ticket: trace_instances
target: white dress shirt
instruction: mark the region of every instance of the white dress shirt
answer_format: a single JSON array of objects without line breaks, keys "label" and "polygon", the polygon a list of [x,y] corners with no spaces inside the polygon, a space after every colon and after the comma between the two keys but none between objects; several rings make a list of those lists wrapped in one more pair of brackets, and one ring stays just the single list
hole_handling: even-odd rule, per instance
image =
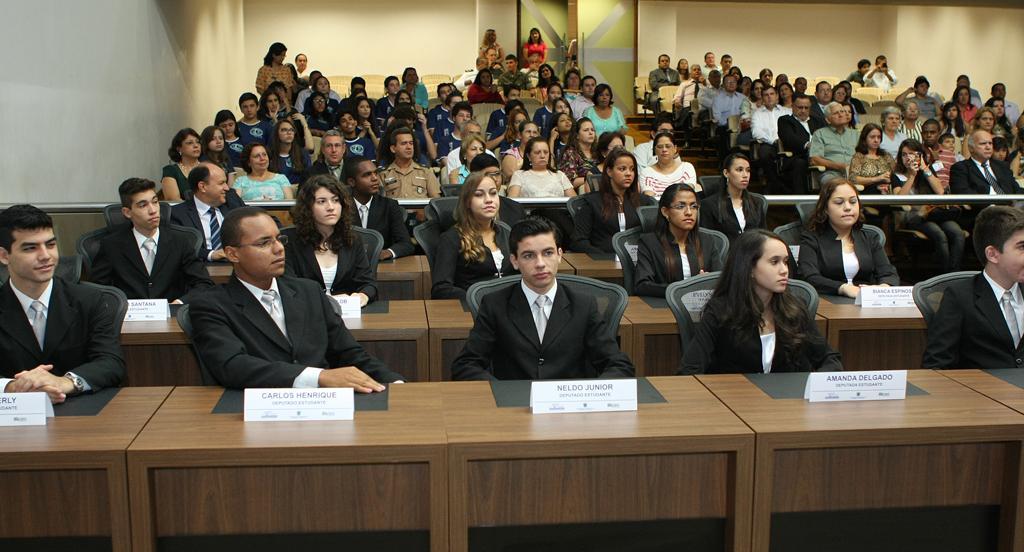
[{"label": "white dress shirt", "polygon": [[880,71],[875,72],[873,76],[869,79],[865,78],[865,86],[874,86],[882,90],[882,92],[888,92],[892,87],[898,83],[898,79],[894,72],[890,69],[888,69],[888,74],[893,77],[891,82],[884,72]]},{"label": "white dress shirt", "polygon": [[791,109],[777,104],[774,109],[770,110],[763,106],[755,110],[752,115],[752,136],[754,140],[768,144],[772,144],[778,140],[778,120],[781,116],[793,114]]},{"label": "white dress shirt", "polygon": [[155,242],[153,253],[155,259],[159,243],[159,228],[155,229],[153,236],[149,238],[139,232],[137,229],[133,227],[133,235],[137,243],[139,253],[145,264],[146,251],[143,246],[146,240],[151,239]]},{"label": "white dress shirt", "polygon": [[[972,157],[971,159],[975,164],[979,172],[982,176],[985,181],[988,182],[986,175],[986,164],[989,173],[995,178],[994,172],[992,170],[990,162],[983,163]],[[998,195],[999,193],[995,186],[994,186],[989,183],[990,186],[988,194],[991,195]]]},{"label": "white dress shirt", "polygon": [[[1003,288],[983,270],[982,273],[993,291],[1000,313],[1003,313],[1002,300],[1005,292],[1009,291],[1011,295],[1011,299],[1010,303],[1012,307],[1017,320],[1018,328],[1024,328],[1024,298],[1019,285],[1015,285],[1009,290]],[[1010,332],[1012,336],[1012,330]]]},{"label": "white dress shirt", "polygon": [[[211,234],[209,211],[212,207],[202,201],[197,197],[193,196],[197,208],[205,239],[206,247],[210,252],[207,257],[207,261],[212,261],[212,256],[213,252],[210,238]],[[223,225],[224,216],[220,209],[216,209],[215,212],[217,216],[218,223],[222,229]]]},{"label": "white dress shirt", "polygon": [[[319,388],[318,378],[323,369],[312,367],[307,367],[293,380],[293,388]],[[265,290],[251,284],[239,278],[239,280],[242,284],[255,298],[258,304],[272,317],[270,310],[262,300]],[[283,305],[276,278],[273,280],[269,289],[277,292],[277,296],[276,305],[280,312],[284,313]]]},{"label": "white dress shirt", "polygon": [[[553,283],[552,287],[544,294],[548,299],[544,308],[545,317],[549,320],[552,312],[557,290],[557,277]],[[531,314],[535,311],[537,298],[541,295],[529,288],[526,284],[525,280],[521,280],[521,287],[526,297],[527,303],[530,308]]]}]

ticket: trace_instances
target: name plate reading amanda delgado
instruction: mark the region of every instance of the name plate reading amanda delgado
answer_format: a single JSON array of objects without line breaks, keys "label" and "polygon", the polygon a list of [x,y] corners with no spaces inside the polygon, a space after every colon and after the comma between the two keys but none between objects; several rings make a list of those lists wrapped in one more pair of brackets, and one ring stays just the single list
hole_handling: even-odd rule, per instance
[{"label": "name plate reading amanda delgado", "polygon": [[47,419],[54,416],[52,404],[46,393],[37,392],[29,393],[0,393],[0,426],[19,426],[46,425]]},{"label": "name plate reading amanda delgado", "polygon": [[265,388],[263,389],[246,389],[244,397],[244,421],[251,422],[349,420],[354,419],[354,397],[352,388],[311,389],[286,389]]},{"label": "name plate reading amanda delgado", "polygon": [[837,401],[881,400],[900,400],[905,398],[907,383],[907,370],[894,370],[892,371],[851,371],[810,373],[806,384],[804,398],[812,402]]},{"label": "name plate reading amanda delgado", "polygon": [[616,380],[586,380],[532,381],[530,403],[533,414],[584,412],[637,411],[637,383],[635,379],[618,379]]}]

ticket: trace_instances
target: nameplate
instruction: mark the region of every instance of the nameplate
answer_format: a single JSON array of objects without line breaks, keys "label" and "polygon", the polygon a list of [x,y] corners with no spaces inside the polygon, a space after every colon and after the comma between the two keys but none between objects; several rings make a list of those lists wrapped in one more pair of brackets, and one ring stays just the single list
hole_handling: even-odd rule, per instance
[{"label": "nameplate", "polygon": [[338,420],[352,420],[354,416],[354,397],[353,388],[298,389],[281,388],[245,389],[244,400],[244,422],[280,422]]},{"label": "nameplate", "polygon": [[358,297],[350,296],[331,296],[338,303],[341,308],[341,318],[361,318],[361,302]]},{"label": "nameplate", "polygon": [[170,315],[169,305],[167,299],[145,299],[141,300],[128,300],[128,310],[125,319],[127,321],[134,321],[165,320],[169,319]]},{"label": "nameplate", "polygon": [[605,380],[592,380],[534,381],[531,386],[530,405],[533,414],[588,412],[637,411],[637,384],[635,379]]},{"label": "nameplate", "polygon": [[916,307],[912,296],[913,286],[897,286],[893,287],[881,286],[865,286],[861,288],[854,304],[859,305],[864,308],[905,307]]},{"label": "nameplate", "polygon": [[29,393],[0,393],[0,426],[29,426],[46,425],[47,419],[54,416],[53,406],[46,393],[37,392]]},{"label": "nameplate", "polygon": [[[794,261],[799,262],[800,246],[798,245],[789,245],[790,252],[793,257]],[[796,267],[789,267],[791,271],[795,271]]]},{"label": "nameplate", "polygon": [[851,371],[810,373],[806,384],[804,398],[812,402],[856,401],[869,400],[901,400],[905,398],[907,383],[907,370],[894,370],[892,371]]}]

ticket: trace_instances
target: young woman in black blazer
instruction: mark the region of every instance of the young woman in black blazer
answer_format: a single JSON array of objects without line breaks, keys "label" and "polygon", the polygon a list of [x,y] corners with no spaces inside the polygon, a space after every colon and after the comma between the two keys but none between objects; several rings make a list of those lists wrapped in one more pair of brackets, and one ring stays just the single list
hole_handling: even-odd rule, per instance
[{"label": "young woman in black blazer", "polygon": [[513,272],[509,259],[508,244],[508,232],[497,225],[500,204],[497,181],[481,172],[470,173],[463,185],[454,214],[455,225],[441,235],[432,269],[431,299],[464,299],[468,288],[473,284]]},{"label": "young woman in black blazer", "polygon": [[637,163],[633,154],[621,148],[615,148],[606,155],[599,190],[584,195],[578,212],[574,219],[574,232],[571,247],[573,251],[599,254],[604,253],[613,253],[612,236],[618,232],[641,225],[636,209],[643,205],[655,205],[654,199],[644,195],[639,190],[637,179]]},{"label": "young woman in black blazer", "polygon": [[726,235],[731,243],[743,232],[758,228],[763,229],[767,226],[763,216],[763,199],[753,197],[748,190],[751,172],[749,159],[745,155],[736,153],[728,156],[723,163],[723,175],[726,180],[726,186],[722,191],[704,200],[700,221],[702,227],[719,231]]},{"label": "young woman in black blazer", "polygon": [[712,297],[705,307],[693,338],[686,347],[679,374],[683,375],[703,373],[751,373],[829,371],[842,369],[838,354],[830,348],[818,330],[804,303],[788,291],[789,273],[789,249],[779,236],[764,230],[754,229],[741,235],[731,246],[729,256]]},{"label": "young woman in black blazer", "polygon": [[887,257],[883,247],[876,235],[863,230],[864,216],[860,207],[858,191],[850,181],[843,179],[835,179],[823,185],[813,214],[801,237],[799,264],[799,277],[814,286],[819,294],[841,295],[853,298],[857,298],[861,286],[879,285],[888,286],[900,285],[898,273]]},{"label": "young woman in black blazer", "polygon": [[702,273],[722,270],[718,245],[716,240],[703,240],[697,228],[700,203],[695,189],[687,184],[673,184],[664,190],[659,203],[660,211],[654,232],[642,234],[638,248],[636,270],[634,276],[634,294],[643,296],[664,297],[668,284]]},{"label": "young woman in black blazer", "polygon": [[328,173],[311,177],[300,189],[296,202],[291,211],[295,227],[284,232],[288,239],[285,256],[286,272],[290,275],[317,281],[325,291],[333,296],[357,296],[363,306],[377,297],[377,290],[362,241],[351,228],[353,210],[351,199],[341,188],[337,180]]}]

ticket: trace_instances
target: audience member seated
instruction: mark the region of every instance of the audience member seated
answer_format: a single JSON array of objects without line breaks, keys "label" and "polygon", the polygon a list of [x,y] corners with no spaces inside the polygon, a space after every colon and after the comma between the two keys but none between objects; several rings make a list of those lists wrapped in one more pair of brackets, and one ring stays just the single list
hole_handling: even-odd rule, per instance
[{"label": "audience member seated", "polygon": [[391,144],[389,148],[393,161],[384,169],[382,177],[384,182],[385,194],[391,198],[416,198],[423,199],[440,197],[440,185],[432,170],[415,162],[416,151],[415,138],[413,131],[407,127],[402,127],[391,133]]},{"label": "audience member seated", "polygon": [[334,297],[357,297],[362,307],[377,297],[377,289],[362,240],[352,229],[354,206],[335,178],[328,175],[318,175],[303,184],[291,212],[294,228],[286,229],[282,235],[287,238],[285,250],[286,274],[296,277],[316,281],[326,293]]},{"label": "audience member seated", "polygon": [[914,86],[909,88],[899,95],[895,100],[898,105],[905,108],[908,104],[913,104],[917,106],[920,116],[926,119],[937,118],[941,112],[942,108],[942,103],[940,98],[935,94],[929,93],[930,87],[930,83],[926,77],[922,76],[918,76],[915,80]]},{"label": "audience member seated", "polygon": [[462,92],[468,92],[469,87],[475,82],[477,77],[480,73],[485,71],[489,72],[487,59],[482,56],[475,59],[475,68],[465,72],[454,80],[454,84],[455,88]]},{"label": "audience member seated", "polygon": [[263,64],[258,71],[255,82],[255,86],[257,93],[262,94],[269,88],[270,84],[276,81],[284,84],[290,92],[294,92],[296,85],[295,80],[290,68],[284,64],[287,54],[287,50],[284,44],[276,42],[269,47],[268,51],[263,60]]},{"label": "audience member seated", "polygon": [[820,295],[839,295],[856,298],[862,286],[897,286],[900,281],[896,270],[887,257],[884,248],[874,233],[863,230],[863,216],[856,187],[850,181],[836,178],[823,185],[815,209],[801,237],[799,261],[799,277],[815,287]]},{"label": "audience member seated", "polygon": [[922,140],[927,156],[926,161],[930,170],[939,180],[945,192],[949,194],[949,173],[952,166],[956,161],[956,156],[953,149],[944,148],[940,141],[940,124],[934,119],[930,119],[922,125]]},{"label": "audience member seated", "polygon": [[176,133],[171,143],[168,153],[170,159],[173,163],[163,166],[161,180],[161,192],[164,200],[175,201],[182,199],[182,191],[187,190],[188,175],[200,162],[201,151],[201,136],[194,130],[190,128],[184,128]]},{"label": "audience member seated", "polygon": [[229,175],[229,180],[233,180],[234,170],[230,157],[227,152],[224,131],[218,126],[212,125],[205,127],[201,134],[201,152],[200,161],[205,162],[210,162],[219,166]]},{"label": "audience member seated", "polygon": [[261,118],[259,108],[259,100],[254,94],[247,92],[241,95],[239,99],[239,107],[242,113],[242,119],[237,122],[239,141],[243,148],[250,143],[257,142],[265,145],[269,143],[273,127],[273,121]]},{"label": "audience member seated", "polygon": [[850,93],[845,86],[841,86],[838,84],[832,89],[832,101],[839,103],[850,110],[852,118],[850,128],[857,128],[858,123],[859,123],[857,115],[858,111],[853,103],[854,98],[851,98]]},{"label": "audience member seated", "polygon": [[402,77],[402,87],[411,95],[414,102],[424,113],[427,109],[429,104],[428,92],[424,84],[420,80],[416,69],[412,67],[406,67],[403,72]]},{"label": "audience member seated", "polygon": [[[682,131],[690,128],[692,121],[692,114],[694,110],[699,110],[699,103],[696,104],[698,91],[702,88],[700,70],[700,66],[696,65],[684,73],[680,73],[681,80],[672,99],[673,113],[675,123]],[[686,61],[681,59],[680,64]]]},{"label": "audience member seated", "polygon": [[723,174],[727,185],[718,193],[705,199],[700,219],[700,226],[721,232],[733,243],[740,234],[754,229],[766,227],[767,222],[764,218],[764,199],[752,196],[748,190],[751,172],[750,160],[743,154],[730,154],[723,163]]},{"label": "audience member seated", "polygon": [[556,113],[550,134],[548,138],[549,144],[549,148],[552,153],[553,160],[559,161],[568,144],[575,122],[572,117],[571,113]]},{"label": "audience member seated", "polygon": [[861,131],[859,139],[849,166],[849,179],[861,188],[864,193],[871,194],[889,194],[892,172],[896,164],[896,160],[886,151],[881,149],[880,145],[883,141],[883,131],[877,124],[867,123]]},{"label": "audience member seated", "polygon": [[888,92],[892,87],[898,83],[898,79],[895,74],[888,66],[886,56],[880,55],[876,57],[874,66],[864,77],[865,86],[873,86],[878,88],[883,92]]},{"label": "audience member seated", "polygon": [[637,208],[644,205],[654,205],[655,201],[640,192],[637,182],[636,160],[631,153],[621,148],[614,148],[607,156],[601,176],[598,190],[583,195],[583,200],[579,202],[578,213],[573,217],[574,227],[571,249],[575,251],[596,254],[614,253],[612,238],[614,234],[640,225]]},{"label": "audience member seated", "polygon": [[681,80],[680,73],[670,67],[670,57],[666,54],[661,54],[658,58],[658,67],[649,73],[649,87],[651,92],[647,99],[647,107],[652,110],[656,110],[660,100],[659,90],[662,86],[671,85],[676,86],[680,84]]},{"label": "audience member seated", "polygon": [[619,148],[620,149],[624,148],[625,140],[625,135],[619,132],[604,132],[599,138],[596,147],[596,151],[598,163],[598,171],[604,172],[605,162],[612,150]]},{"label": "audience member seated", "polygon": [[325,109],[330,118],[336,119],[341,109],[341,99],[339,95],[331,89],[330,82],[328,78],[322,75],[317,77],[310,89],[310,93],[306,94],[306,98],[300,106],[297,100],[293,110],[306,114],[310,114],[315,106],[313,102],[314,98],[317,93],[324,97],[325,103]]},{"label": "audience member seated", "polygon": [[292,184],[300,184],[301,176],[312,163],[309,155],[295,140],[296,130],[294,125],[290,119],[281,119],[276,123],[269,151],[275,152],[269,163],[269,170],[281,174]]},{"label": "audience member seated", "polygon": [[1015,178],[1024,176],[1024,132],[1019,132],[1016,138],[1015,143],[1016,147],[1007,155],[1010,163],[1011,171]]},{"label": "audience member seated", "polygon": [[[960,214],[960,208],[956,206],[911,206],[904,218],[904,227],[924,233],[931,241],[943,272],[959,271],[963,254],[965,239],[963,232],[957,221]],[[943,195],[946,191],[938,178],[932,171],[928,161],[928,154],[923,144],[913,139],[908,139],[901,144],[891,182],[893,193],[902,195],[923,194]]]},{"label": "audience member seated", "polygon": [[553,68],[550,64],[544,63],[538,66],[537,75],[537,80],[534,88],[534,92],[538,100],[545,104],[548,100],[551,84],[559,84],[558,94],[561,95],[562,90],[557,76]]},{"label": "audience member seated", "polygon": [[522,56],[524,60],[529,58],[533,55],[539,55],[540,64],[546,62],[547,47],[538,28],[531,28],[527,40],[523,45],[522,50]]},{"label": "audience member seated", "polygon": [[1021,111],[1018,104],[1007,99],[1006,98],[1006,88],[1004,83],[998,82],[993,84],[990,91],[992,99],[993,98],[1003,99],[1006,115],[1010,121],[1015,124],[1021,118]]},{"label": "audience member seated", "polygon": [[508,256],[508,232],[497,224],[500,206],[497,180],[480,173],[472,173],[462,187],[454,214],[455,225],[443,233],[438,244],[432,269],[431,299],[464,299],[468,288],[474,283],[500,277],[513,271]]},{"label": "audience member seated", "polygon": [[795,97],[795,92],[792,85],[787,82],[785,82],[776,85],[779,99],[778,102],[780,106],[792,109]]},{"label": "audience member seated", "polygon": [[478,55],[486,57],[488,50],[494,50],[497,59],[505,58],[505,49],[497,42],[495,29],[487,29],[484,34],[478,53]]},{"label": "audience member seated", "polygon": [[336,130],[330,130],[323,136],[318,160],[307,167],[302,174],[300,182],[304,182],[313,176],[321,174],[330,174],[339,181],[342,181],[342,166],[347,149],[341,134]]},{"label": "audience member seated", "polygon": [[775,86],[766,86],[762,91],[762,105],[752,113],[751,124],[751,133],[754,144],[750,147],[757,148],[758,165],[768,181],[769,189],[776,192],[782,189],[778,167],[776,143],[779,139],[778,123],[780,118],[792,114],[792,109],[778,105],[778,95]]},{"label": "audience member seated", "polygon": [[568,142],[557,162],[558,169],[564,173],[571,183],[573,188],[579,193],[586,183],[586,176],[593,174],[599,174],[596,146],[597,136],[593,122],[589,118],[583,117],[576,120],[573,128],[570,132]]},{"label": "audience member seated", "polygon": [[[294,125],[296,132],[295,140],[308,152],[312,152],[312,135],[307,127],[304,115],[291,107],[290,93],[285,89],[285,85],[279,82],[273,82],[261,100],[262,117],[275,122],[284,119],[289,119]],[[277,99],[277,110],[275,113],[273,99],[276,95]]]},{"label": "audience member seated", "polygon": [[726,76],[723,80],[722,90],[715,95],[711,110],[711,120],[718,127],[719,151],[720,158],[724,158],[729,149],[730,133],[728,127],[729,117],[741,115],[740,110],[745,97],[737,91],[738,81],[734,76]]},{"label": "audience member seated", "polygon": [[555,113],[554,105],[555,101],[562,98],[562,85],[555,81],[550,83],[544,88],[545,92],[545,100],[542,106],[535,111],[532,120],[537,126],[542,136],[546,138],[549,136]]},{"label": "audience member seated", "polygon": [[[300,89],[296,94],[293,106],[295,110],[305,113],[306,103],[315,91],[316,93],[315,84],[320,77],[324,75],[318,70],[313,70],[310,74],[308,80],[304,86],[300,81],[299,85]],[[343,99],[334,92],[334,99],[340,103]]]},{"label": "audience member seated", "polygon": [[[985,103],[985,107],[991,109],[994,116],[994,127],[991,132],[997,137],[1001,137],[1005,139],[1012,139],[1016,132],[1013,123],[1008,119],[1005,102],[1002,98],[991,97]],[[976,122],[980,117],[976,116]]]},{"label": "audience member seated", "polygon": [[294,191],[292,185],[284,175],[271,171],[267,148],[260,143],[251,143],[244,149],[242,157],[242,167],[246,174],[236,178],[233,188],[244,201],[266,201],[290,199],[294,198]]},{"label": "audience member seated", "polygon": [[701,319],[680,363],[679,375],[711,373],[753,373],[835,371],[842,370],[839,354],[832,350],[820,333],[806,304],[788,290],[790,274],[788,247],[778,235],[759,229],[744,234],[735,241],[711,299],[702,310]]},{"label": "audience member seated", "polygon": [[[996,137],[998,136],[996,125],[996,116],[993,110],[988,107],[983,107],[978,109],[970,125],[968,125],[968,135],[977,130],[981,130],[989,133]],[[967,144],[963,141],[962,146],[962,154],[965,159],[971,155]]]},{"label": "audience member seated", "polygon": [[[441,83],[437,85],[436,90],[438,103],[427,112],[428,128],[433,137],[439,125],[451,120],[450,111],[451,107],[447,101],[448,97],[454,89],[450,83]],[[461,92],[458,96],[461,97]]]},{"label": "audience member seated", "polygon": [[489,71],[482,71],[477,74],[472,85],[468,88],[467,97],[471,104],[486,103],[504,103],[498,89],[498,85],[494,81],[493,74]]},{"label": "audience member seated", "polygon": [[113,228],[101,241],[90,271],[90,280],[96,283],[116,287],[124,291],[129,299],[166,299],[173,303],[187,303],[198,292],[213,286],[207,270],[196,254],[192,240],[184,234],[168,230],[161,232],[160,204],[155,189],[155,183],[147,179],[129,178],[120,185],[119,190],[123,216],[130,222]]},{"label": "audience member seated", "polygon": [[808,177],[809,155],[812,135],[824,125],[810,116],[812,100],[809,96],[801,95],[795,97],[793,101],[793,114],[780,117],[778,123],[779,143],[784,150],[792,155],[783,160],[781,178],[784,188],[781,192],[789,194],[804,194],[808,192]]},{"label": "audience member seated", "polygon": [[680,159],[674,140],[673,132],[659,132],[652,141],[656,158],[656,162],[641,169],[639,180],[639,188],[642,193],[651,196],[660,197],[665,189],[676,183],[683,183],[697,188],[697,179],[696,170],[693,165]]},{"label": "audience member seated", "polygon": [[827,110],[828,105],[832,102],[832,89],[831,84],[825,81],[821,81],[816,84],[814,97],[815,99],[811,107],[810,116],[818,121],[822,127],[828,125],[827,120],[828,117]]},{"label": "audience member seated", "polygon": [[482,136],[478,134],[467,135],[459,149],[459,163],[457,167],[452,167],[448,174],[449,185],[462,185],[471,172],[469,168],[474,158],[486,151],[486,143]]},{"label": "audience member seated", "polygon": [[[531,88],[529,79],[526,73],[520,72],[517,57],[513,54],[507,54],[504,60],[503,71],[498,78],[497,83],[499,87],[507,91],[508,87],[514,87],[520,91],[527,90]],[[506,91],[506,101],[508,98]]]},{"label": "audience member seated", "polygon": [[[443,166],[444,160],[461,141],[461,136],[457,129],[472,118],[474,112],[470,103],[464,101],[461,93],[456,90],[447,94],[444,104],[437,106],[445,105],[445,109],[438,114],[444,119],[432,123],[434,128],[429,129],[437,151],[438,164]],[[434,116],[438,116],[437,111]]]},{"label": "audience member seated", "polygon": [[190,304],[190,315],[194,330],[193,342],[204,365],[219,384],[229,388],[283,388],[350,387],[361,393],[384,391],[384,383],[401,382],[402,377],[371,356],[356,342],[330,304],[331,300],[314,281],[285,276],[285,238],[280,235],[272,218],[260,209],[248,207],[233,211],[224,222],[225,253],[235,269],[231,280],[204,295],[204,300]]},{"label": "audience member seated", "polygon": [[521,168],[513,173],[509,182],[507,195],[512,198],[519,197],[571,197],[577,195],[572,184],[565,173],[556,169],[552,161],[548,144],[543,138],[535,137],[526,142]]},{"label": "audience member seated", "polygon": [[857,132],[848,128],[851,117],[844,109],[842,105],[832,102],[826,108],[828,126],[823,127],[814,132],[811,138],[809,155],[811,164],[826,167],[820,178],[822,185],[836,178],[845,178],[859,139]]},{"label": "audience member seated", "polygon": [[922,140],[921,132],[923,123],[919,111],[918,104],[911,102],[907,102],[901,109],[902,122],[897,130],[897,134],[902,134],[909,139],[913,139],[918,141]]},{"label": "audience member seated", "polygon": [[[478,122],[472,118],[466,117],[465,121],[460,123],[461,128],[457,128],[456,133],[452,135],[451,145],[455,147],[448,154],[445,160],[445,166],[457,169],[460,163],[461,150],[463,138],[473,135],[483,137],[483,132],[482,128]],[[497,161],[497,158],[491,150],[485,148],[484,153],[493,158]]]},{"label": "audience member seated", "polygon": [[846,80],[851,82],[855,82],[863,86],[865,86],[864,76],[871,70],[871,62],[867,59],[861,59],[857,65],[857,70],[849,74]]},{"label": "audience member seated", "polygon": [[594,100],[595,104],[584,111],[583,116],[590,119],[595,127],[595,131],[599,137],[606,132],[628,132],[628,127],[620,110],[613,105],[613,94],[610,86],[603,83],[595,87]]},{"label": "audience member seated", "polygon": [[[510,143],[509,147],[501,152],[501,159],[503,178],[504,182],[508,182],[514,173],[522,167],[526,145],[531,139],[541,136],[539,130],[536,124],[525,118],[525,112],[517,111],[513,119],[518,121],[514,127],[510,127],[510,135],[512,128],[515,128],[514,140]],[[507,135],[509,139],[513,136]],[[524,117],[520,120],[519,116]]]},{"label": "audience member seated", "polygon": [[953,194],[987,194],[991,195],[1008,194],[1019,194],[1024,192],[1016,181],[1007,163],[993,159],[993,139],[992,134],[983,130],[976,130],[969,135],[967,142],[971,157],[953,164],[950,170],[950,189]]},{"label": "audience member seated", "polygon": [[237,122],[233,113],[229,110],[225,109],[220,111],[216,114],[214,124],[222,130],[225,144],[225,151],[229,159],[230,172],[233,172],[234,167],[240,167],[240,156],[244,146],[238,134]]},{"label": "audience member seated", "polygon": [[380,195],[380,181],[376,165],[372,160],[359,156],[351,156],[344,161],[343,181],[351,190],[356,218],[353,222],[363,228],[375,230],[381,234],[384,241],[378,260],[384,260],[411,255],[415,249],[410,239],[408,228],[405,224],[407,213],[396,200]]},{"label": "audience member seated", "polygon": [[322,137],[326,131],[333,129],[336,125],[337,114],[328,109],[326,97],[317,91],[310,99],[311,106],[310,110],[306,113],[306,123],[309,128],[312,135]]},{"label": "audience member seated", "polygon": [[711,71],[718,71],[724,73],[721,67],[715,64],[715,54],[712,52],[706,52],[704,59],[704,64],[702,67],[703,72],[709,75]]},{"label": "audience member seated", "polygon": [[383,133],[387,123],[388,118],[397,105],[397,98],[401,85],[397,76],[391,75],[386,78],[384,83],[385,87],[385,96],[375,102],[373,115],[377,133]]},{"label": "audience member seated", "polygon": [[656,117],[650,133],[651,140],[646,142],[641,143],[635,146],[632,152],[637,161],[639,169],[641,170],[657,162],[654,139],[659,133],[665,132],[670,134],[674,132],[673,119],[673,113],[661,112]]},{"label": "audience member seated", "polygon": [[958,85],[953,94],[952,100],[959,111],[960,118],[964,123],[969,125],[972,121],[977,112],[980,107],[980,99],[977,106],[974,104],[972,99],[971,90],[968,86]]},{"label": "audience member seated", "polygon": [[235,191],[228,185],[226,176],[220,168],[213,164],[205,163],[195,168],[189,175],[189,186],[192,193],[190,198],[172,207],[170,223],[177,225],[194,228],[202,232],[205,238],[203,247],[199,255],[200,260],[212,262],[226,260],[222,247],[221,229],[225,215],[234,209],[246,206]]},{"label": "audience member seated", "polygon": [[52,219],[45,212],[31,205],[14,205],[0,212],[0,263],[9,271],[9,280],[0,287],[0,354],[4,359],[0,372],[0,391],[7,393],[44,392],[55,404],[75,395],[120,385],[125,376],[125,366],[119,341],[120,328],[114,326],[114,313],[104,302],[101,292],[54,276],[54,271],[60,259]]},{"label": "audience member seated", "polygon": [[343,111],[340,116],[339,123],[340,136],[344,138],[344,157],[361,156],[377,160],[377,141],[370,125],[360,128],[359,121],[360,117],[357,112]]},{"label": "audience member seated", "polygon": [[573,115],[577,119],[583,117],[587,109],[594,106],[594,97],[597,85],[597,81],[595,77],[588,75],[582,78],[580,82],[580,92],[569,99]]},{"label": "audience member seated", "polygon": [[554,227],[544,219],[530,218],[515,224],[509,241],[513,266],[523,274],[521,283],[487,294],[482,301],[472,329],[462,351],[452,364],[452,377],[456,380],[522,380],[596,378],[632,378],[636,372],[628,356],[621,352],[605,318],[599,313],[595,297],[558,284],[557,272],[562,256]]},{"label": "audience member seated", "polygon": [[989,206],[980,212],[975,222],[972,237],[975,251],[984,267],[979,275],[952,283],[945,288],[939,308],[928,325],[928,339],[921,366],[930,369],[992,369],[1021,368],[1024,364],[1024,351],[1021,340],[1021,330],[1024,326],[1024,299],[1020,290],[1024,278],[1024,215],[1019,209],[1006,206]]},{"label": "audience member seated", "polygon": [[703,120],[710,121],[714,101],[718,94],[721,90],[722,76],[718,70],[710,72],[707,78],[707,85],[702,85],[699,89],[697,95],[697,100],[699,107],[699,112],[698,116]]},{"label": "audience member seated", "polygon": [[[970,98],[970,102],[974,107],[979,108],[983,106],[983,102],[979,91],[971,87],[971,82],[968,75],[958,75],[956,82],[956,86],[959,87],[963,86],[969,90]],[[954,92],[954,98],[958,95]]]},{"label": "audience member seated", "polygon": [[900,144],[907,139],[906,135],[899,131],[902,121],[900,110],[895,107],[885,107],[881,114],[880,119],[882,130],[882,139],[879,147],[893,158],[897,155]]}]

